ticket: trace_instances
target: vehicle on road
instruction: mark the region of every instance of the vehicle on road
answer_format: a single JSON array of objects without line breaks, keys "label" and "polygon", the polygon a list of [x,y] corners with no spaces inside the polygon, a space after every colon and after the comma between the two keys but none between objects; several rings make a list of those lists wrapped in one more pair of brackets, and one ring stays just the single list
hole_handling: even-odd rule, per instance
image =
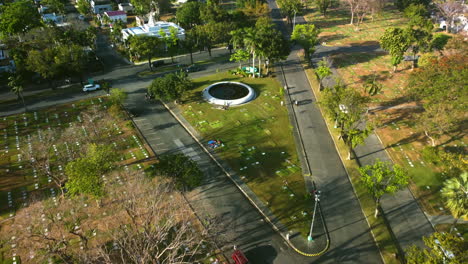
[{"label": "vehicle on road", "polygon": [[201,69],[202,68],[194,64],[192,64],[185,68],[185,70],[187,73],[200,71]]},{"label": "vehicle on road", "polygon": [[83,89],[84,92],[94,91],[99,89],[102,87],[98,84],[88,84],[84,86]]},{"label": "vehicle on road", "polygon": [[159,60],[152,62],[152,66],[155,67],[159,67],[164,65],[165,64],[164,60]]}]

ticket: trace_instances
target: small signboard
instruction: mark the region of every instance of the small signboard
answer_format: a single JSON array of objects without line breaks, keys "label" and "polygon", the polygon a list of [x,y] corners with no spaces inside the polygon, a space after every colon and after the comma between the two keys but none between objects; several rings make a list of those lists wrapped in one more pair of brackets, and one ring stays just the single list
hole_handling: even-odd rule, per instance
[{"label": "small signboard", "polygon": [[248,259],[245,256],[240,250],[235,250],[232,255],[232,259],[234,260],[236,264],[246,264],[248,263]]}]

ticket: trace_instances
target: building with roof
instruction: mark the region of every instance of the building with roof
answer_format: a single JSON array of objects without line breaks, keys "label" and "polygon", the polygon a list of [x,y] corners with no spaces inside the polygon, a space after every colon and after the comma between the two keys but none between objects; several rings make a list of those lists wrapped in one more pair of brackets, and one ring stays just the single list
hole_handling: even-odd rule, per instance
[{"label": "building with roof", "polygon": [[122,36],[123,40],[127,40],[131,36],[152,36],[161,38],[162,36],[160,34],[161,28],[166,34],[170,34],[170,28],[176,28],[178,33],[177,36],[180,40],[185,38],[185,30],[181,27],[176,24],[171,22],[159,21],[154,21],[154,16],[150,15],[148,23],[141,26],[123,29],[122,32]]},{"label": "building with roof", "polygon": [[[107,11],[112,11],[112,5],[110,1],[108,0],[91,0],[90,2],[91,8],[94,14],[101,14]],[[82,1],[88,1],[86,0],[79,0]]]},{"label": "building with roof", "polygon": [[130,3],[120,3],[118,4],[118,8],[121,12],[122,11],[130,12],[134,10],[134,8],[132,4]]},{"label": "building with roof", "polygon": [[107,16],[111,22],[111,23],[119,20],[125,23],[127,22],[127,15],[125,11],[106,11],[105,13],[104,11],[104,16]]}]

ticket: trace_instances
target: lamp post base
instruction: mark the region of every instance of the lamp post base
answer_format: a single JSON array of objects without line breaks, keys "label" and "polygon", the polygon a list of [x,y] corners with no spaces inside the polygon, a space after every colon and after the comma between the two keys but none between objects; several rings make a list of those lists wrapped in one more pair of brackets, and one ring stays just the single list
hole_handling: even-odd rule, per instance
[{"label": "lamp post base", "polygon": [[313,241],[313,240],[312,236],[308,236],[308,241]]}]

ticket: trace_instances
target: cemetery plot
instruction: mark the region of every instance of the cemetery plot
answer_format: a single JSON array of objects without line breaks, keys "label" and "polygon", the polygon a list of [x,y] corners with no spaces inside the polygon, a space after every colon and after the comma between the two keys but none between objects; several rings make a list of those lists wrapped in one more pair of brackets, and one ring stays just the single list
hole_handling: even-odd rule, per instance
[{"label": "cemetery plot", "polygon": [[[107,113],[111,103],[102,98],[95,98],[49,109],[10,116],[0,117],[0,136],[1,140],[0,153],[0,201],[0,213],[2,218],[13,216],[16,209],[25,205],[25,201],[32,195],[41,195],[54,197],[60,194],[57,186],[68,162],[80,156],[88,143],[101,143],[109,142],[120,156],[120,164],[132,163],[130,167],[136,169],[148,166],[138,163],[152,156],[150,149],[137,135],[126,119],[122,111],[119,118]],[[100,118],[92,119],[95,113]],[[47,163],[39,159],[50,159]],[[40,152],[47,152],[44,156]]]},{"label": "cemetery plot", "polygon": [[[311,211],[313,203],[307,193],[294,142],[292,131],[286,107],[282,107],[279,92],[281,85],[273,78],[259,78],[255,79],[234,77],[226,73],[222,73],[194,80],[196,86],[186,98],[201,98],[180,105],[181,111],[185,117],[200,133],[204,138],[204,142],[218,140],[222,143],[221,147],[216,147],[215,151],[233,168],[244,181],[256,194],[276,215],[284,224],[306,236],[310,218],[305,216]],[[257,95],[256,99],[242,106],[231,107],[227,110],[222,110],[203,101],[200,95],[200,91],[212,83],[226,80],[246,83],[254,89]]]}]

